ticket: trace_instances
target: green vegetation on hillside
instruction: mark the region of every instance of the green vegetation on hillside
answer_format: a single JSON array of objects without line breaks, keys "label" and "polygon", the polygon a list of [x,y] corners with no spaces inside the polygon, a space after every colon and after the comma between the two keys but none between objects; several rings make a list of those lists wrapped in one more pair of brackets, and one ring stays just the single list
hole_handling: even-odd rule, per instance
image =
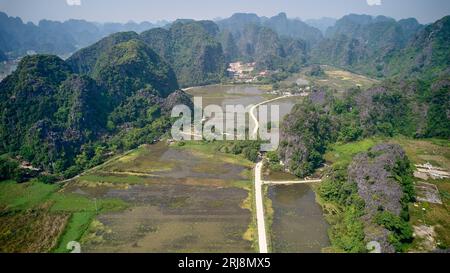
[{"label": "green vegetation on hillside", "polygon": [[[0,153],[8,153],[12,157],[18,157],[45,171],[70,177],[84,169],[100,164],[110,153],[137,147],[140,144],[152,142],[165,132],[171,122],[167,117],[168,109],[179,102],[185,103],[187,96],[180,91],[174,92],[178,87],[174,72],[152,50],[141,41],[133,40],[116,43],[124,35],[117,35],[106,38],[84,52],[90,56],[83,57],[82,51],[67,63],[55,56],[45,55],[36,55],[23,58],[15,72],[0,83],[1,109],[0,137],[2,141]],[[73,73],[68,63],[77,70],[81,67],[93,77]],[[82,64],[74,60],[89,60],[90,63]],[[18,178],[10,174],[5,174],[5,178]],[[105,141],[104,136],[113,136],[109,141]],[[133,111],[144,111],[143,115]],[[143,106],[147,109],[137,109]]]},{"label": "green vegetation on hillside", "polygon": [[[409,204],[415,200],[415,192],[413,187],[412,172],[409,160],[399,146],[382,144],[382,140],[368,140],[342,145],[334,145],[331,151],[327,153],[327,159],[332,164],[328,171],[328,177],[320,186],[318,191],[319,201],[323,208],[326,217],[332,226],[329,231],[330,239],[332,243],[333,251],[358,252],[367,252],[366,245],[369,241],[376,240],[382,245],[382,252],[405,251],[412,241],[412,228],[410,223]],[[389,230],[387,234],[383,229]]]},{"label": "green vegetation on hillside", "polygon": [[175,21],[168,30],[164,29],[153,29],[141,34],[140,38],[145,42],[172,66],[179,82],[182,87],[186,87],[210,84],[220,82],[225,75],[226,65],[222,46],[216,38],[220,29],[211,21],[189,21],[185,22],[179,21]]},{"label": "green vegetation on hillside", "polygon": [[222,27],[222,31],[225,31],[229,37],[222,41],[226,43],[224,46],[228,54],[234,54],[229,57],[232,60],[239,60],[247,62],[255,62],[257,70],[279,70],[283,72],[298,72],[301,67],[307,63],[308,51],[307,45],[305,41],[284,36],[279,36],[279,34],[270,28],[254,24],[242,24],[235,28]]},{"label": "green vegetation on hillside", "polygon": [[335,96],[330,92],[316,91],[308,99],[296,106],[284,121],[281,128],[282,134],[280,149],[280,157],[293,174],[304,177],[313,173],[316,168],[322,163],[322,156],[325,152],[327,145],[338,141],[343,142],[350,142],[373,136],[386,136],[391,137],[397,135],[420,138],[431,137],[450,138],[450,121],[445,113],[449,111],[449,78],[438,78],[433,81],[386,81],[367,90],[353,89],[346,92],[342,98]]},{"label": "green vegetation on hillside", "polygon": [[295,106],[291,113],[287,117],[283,123],[280,146],[279,150],[280,158],[291,172],[297,176],[301,177],[305,177],[313,173],[323,162],[322,156],[325,152],[327,144],[334,138],[332,128],[333,122],[327,109],[319,105],[315,105],[308,100],[305,101]]},{"label": "green vegetation on hillside", "polygon": [[405,77],[416,77],[418,76],[423,78],[432,79],[444,74],[448,74],[448,68],[450,64],[450,16],[447,16],[428,26],[427,26],[413,37],[403,49],[397,52],[387,61],[386,76],[395,76],[399,75]]},{"label": "green vegetation on hillside", "polygon": [[352,15],[344,16],[344,17],[336,22],[335,26],[328,29],[326,37],[311,53],[313,62],[318,62],[324,64],[330,64],[342,67],[378,78],[391,77],[409,78],[414,77],[424,77],[431,79],[438,77],[444,73],[448,73],[449,59],[450,16],[445,17],[432,24],[425,27],[421,25],[414,19],[406,19],[398,21],[384,16],[373,17],[366,15]]}]

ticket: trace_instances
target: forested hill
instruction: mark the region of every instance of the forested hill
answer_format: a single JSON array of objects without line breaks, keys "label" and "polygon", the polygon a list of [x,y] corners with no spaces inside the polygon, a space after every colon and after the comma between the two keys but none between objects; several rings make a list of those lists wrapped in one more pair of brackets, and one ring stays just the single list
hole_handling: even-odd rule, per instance
[{"label": "forested hill", "polygon": [[397,135],[419,138],[430,138],[434,137],[448,139],[450,138],[450,120],[448,115],[450,111],[450,74],[431,81],[417,80],[388,80],[379,85],[367,90],[349,90],[343,98],[337,98],[331,93],[316,89],[308,100],[296,106],[284,121],[281,127],[281,140],[280,156],[285,162],[290,171],[299,176],[308,176],[324,162],[322,156],[328,144],[336,142],[350,142],[374,136],[380,136],[391,137]]},{"label": "forested hill", "polygon": [[322,35],[320,31],[296,19],[288,19],[284,13],[278,15],[271,18],[259,17],[254,14],[246,14],[238,13],[229,18],[217,22],[221,30],[221,41],[227,60],[239,60],[256,61],[260,68],[293,70],[307,63],[330,64],[374,77],[382,78],[397,77],[403,78],[413,76],[435,78],[448,68],[450,36],[449,15],[428,26],[420,25],[417,20],[413,18],[398,20],[383,16],[374,17],[367,15],[350,14],[340,19]]},{"label": "forested hill", "polygon": [[257,68],[262,70],[266,69],[275,70],[277,69],[294,72],[307,63],[308,59],[308,50],[311,44],[321,39],[321,35],[320,31],[311,27],[300,21],[291,21],[284,13],[272,18],[261,18],[254,14],[235,14],[231,17],[217,22],[221,30],[219,38],[223,46],[227,61],[232,61],[241,60],[249,62],[256,62]]},{"label": "forested hill", "polygon": [[[105,62],[110,62],[113,60],[108,60],[108,56],[113,51],[118,52],[117,45],[126,42],[135,41],[131,44],[142,48],[147,47],[157,54],[153,58],[159,58],[170,65],[176,73],[170,77],[176,77],[182,87],[202,85],[219,82],[225,76],[226,66],[221,44],[215,38],[218,32],[217,26],[212,21],[190,21],[184,22],[178,21],[171,25],[170,29],[157,28],[143,32],[140,36],[134,32],[125,32],[113,34],[88,47],[81,50],[72,55],[68,60],[69,63],[75,72],[90,75],[95,78],[100,77],[106,73],[98,73]],[[161,86],[159,89],[163,91],[174,87],[169,85],[166,87]],[[169,80],[165,82],[169,84],[177,81]],[[135,71],[132,73],[144,73],[145,71]]]},{"label": "forested hill", "polygon": [[88,75],[105,85],[108,89],[111,95],[116,96],[119,101],[131,90],[135,90],[150,85],[163,96],[167,96],[172,91],[178,88],[176,77],[174,72],[168,63],[161,59],[158,54],[151,49],[147,44],[143,42],[137,34],[133,32],[123,32],[114,34],[101,40],[93,45],[77,52],[66,61],[72,68],[74,72]]},{"label": "forested hill", "polygon": [[169,29],[157,28],[144,32],[140,35],[140,39],[145,42],[162,57],[171,64],[175,71],[180,85],[184,87],[201,85],[218,82],[225,76],[226,64],[222,46],[216,38],[219,32],[217,25],[211,21],[192,21],[177,21],[172,24]]},{"label": "forested hill", "polygon": [[321,42],[318,47],[312,50],[312,57],[311,61],[326,64],[331,64],[379,78],[397,76],[402,77],[421,76],[426,73],[428,77],[436,77],[438,73],[448,68],[449,63],[450,25],[448,16],[432,24],[425,27],[421,25],[414,19],[406,19],[398,21],[384,16],[374,17],[363,15],[348,15],[337,21],[335,25],[327,30],[326,39]]},{"label": "forested hill", "polygon": [[398,134],[411,137],[429,137],[450,138],[449,100],[450,62],[450,16],[445,17],[433,24],[423,27],[413,19],[397,21],[389,18],[354,15],[349,15],[338,21],[334,27],[328,29],[327,37],[313,53],[313,61],[341,66],[364,73],[385,78],[383,83],[368,90],[350,90],[344,99],[335,98],[330,94],[326,95],[323,91],[313,94],[310,101],[295,108],[282,125],[282,144],[280,155],[292,172],[300,176],[309,175],[316,168],[322,164],[322,156],[328,143],[353,141],[377,135],[390,136]]},{"label": "forested hill", "polygon": [[[9,153],[12,158],[19,157],[48,172],[70,177],[85,168],[97,165],[110,153],[133,148],[144,143],[151,143],[167,130],[170,125],[167,114],[171,111],[173,104],[183,103],[189,105],[190,100],[184,92],[178,90],[178,84],[172,68],[141,40],[135,39],[120,42],[119,35],[114,35],[87,50],[88,54],[85,60],[94,61],[74,67],[74,62],[66,62],[56,56],[48,55],[37,55],[24,57],[15,72],[0,83],[0,124],[1,154]],[[80,70],[88,72],[79,74]]]},{"label": "forested hill", "polygon": [[428,26],[427,26],[413,36],[413,37],[402,50],[397,52],[389,61],[387,65],[386,72],[387,76],[400,75],[417,76],[419,77],[434,78],[440,75],[446,75],[450,74],[450,16],[447,16]]},{"label": "forested hill", "polygon": [[398,21],[384,16],[374,17],[366,15],[356,15],[352,14],[344,17],[336,22],[334,26],[329,28],[326,32],[326,39],[320,43],[318,47],[314,49],[312,53],[314,62],[328,63],[347,68],[374,76],[384,77],[387,74],[386,65],[395,53],[403,49],[411,38],[423,27],[414,19],[410,19]]},{"label": "forested hill", "polygon": [[[296,106],[281,124],[281,140],[278,154],[273,154],[271,164],[277,164],[281,160],[290,172],[300,177],[307,177],[315,173],[319,167],[323,181],[318,189],[319,199],[330,222],[329,235],[334,251],[357,252],[367,252],[366,243],[375,240],[381,244],[382,252],[404,252],[413,240],[413,230],[409,222],[409,210],[414,199],[413,167],[401,146],[391,144],[394,139],[405,139],[417,141],[421,139],[441,139],[446,144],[450,138],[450,74],[433,79],[388,80],[367,90],[355,89],[348,90],[343,97],[323,90],[316,90],[304,101]],[[337,146],[344,147],[345,152],[335,150]],[[379,142],[380,144],[368,149],[367,145],[374,145]],[[421,153],[414,148],[414,153]]]},{"label": "forested hill", "polygon": [[[416,201],[412,164],[401,145],[395,144],[395,139],[405,139],[417,141],[425,139],[441,139],[445,144],[450,137],[450,56],[449,43],[450,35],[449,16],[427,26],[420,26],[414,18],[398,21],[385,17],[350,15],[338,21],[335,26],[328,29],[326,37],[312,53],[312,61],[327,64],[332,64],[382,78],[381,82],[366,90],[355,88],[338,95],[331,90],[315,89],[309,97],[296,106],[281,124],[281,140],[278,152],[269,156],[276,159],[269,164],[277,164],[281,160],[290,172],[300,177],[307,177],[316,173],[319,167],[323,181],[318,188],[318,197],[331,226],[328,233],[334,252],[367,252],[367,242],[374,241],[379,242],[383,253],[407,251],[414,239],[410,216],[411,204]],[[319,72],[312,76],[321,77]],[[420,152],[414,147],[414,154]],[[340,152],[337,147],[345,147]]]},{"label": "forested hill", "polygon": [[96,63],[101,54],[107,54],[113,46],[119,43],[132,40],[138,40],[144,43],[158,54],[165,62],[169,63],[175,72],[178,81],[181,87],[185,87],[217,83],[224,79],[228,62],[240,60],[251,62],[256,62],[258,69],[282,70],[294,72],[307,63],[307,44],[302,40],[285,37],[281,38],[277,33],[266,27],[255,25],[247,25],[236,35],[226,30],[222,30],[212,21],[177,20],[166,29],[157,28],[146,31],[139,35],[133,32],[117,33],[105,38],[91,46],[77,52],[67,60],[75,72],[95,76]]}]

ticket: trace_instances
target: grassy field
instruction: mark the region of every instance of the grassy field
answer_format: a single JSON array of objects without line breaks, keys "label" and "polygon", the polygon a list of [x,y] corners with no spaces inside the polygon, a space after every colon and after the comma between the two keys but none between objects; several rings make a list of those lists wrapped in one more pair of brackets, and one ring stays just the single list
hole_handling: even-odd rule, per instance
[{"label": "grassy field", "polygon": [[360,141],[351,143],[341,144],[334,144],[330,147],[329,147],[327,152],[324,157],[327,163],[329,163],[334,167],[345,167],[350,164],[354,156],[362,152],[366,151],[381,141],[380,139],[365,139]]},{"label": "grassy field", "polygon": [[33,210],[19,211],[1,211],[0,222],[0,252],[5,253],[25,253],[48,252],[52,250],[57,244],[58,238],[63,231],[70,215],[65,213],[50,213],[44,206]]},{"label": "grassy field", "polygon": [[310,85],[318,87],[326,87],[341,93],[351,88],[357,88],[366,89],[379,82],[378,81],[358,74],[353,73],[349,71],[326,65],[321,66],[325,73],[325,75],[321,77],[312,77],[308,75],[310,68],[308,67],[304,69],[299,73],[293,76],[282,82],[288,84],[296,81],[300,79],[308,81]]},{"label": "grassy field", "polygon": [[72,214],[69,219],[67,223],[64,231],[59,238],[57,246],[51,252],[60,253],[64,253],[68,251],[67,246],[69,242],[74,241],[79,241],[88,228],[95,215],[95,213],[91,211],[85,212],[77,212]]},{"label": "grassy field", "polygon": [[415,140],[407,139],[409,138],[398,137],[392,141],[401,145],[404,149],[411,161],[415,164],[419,164],[430,163],[434,166],[441,167],[450,170],[450,141],[443,140],[439,139]]},{"label": "grassy field", "polygon": [[[416,240],[411,246],[410,251],[429,251],[438,248],[446,249],[450,248],[450,179],[443,179],[439,180],[429,180],[425,182],[436,185],[439,191],[443,204],[432,204],[424,202],[417,202],[410,206],[411,220],[412,225],[416,228],[428,228],[429,234],[418,234],[422,232],[417,232]],[[434,139],[424,140],[412,140],[405,138],[397,138],[392,142],[402,145],[413,164],[418,164],[431,163],[432,165],[441,167],[450,170],[450,141]]]},{"label": "grassy field", "polygon": [[[61,185],[49,185],[34,181],[19,184],[13,181],[2,181],[0,185],[0,244],[5,252],[47,252],[55,248],[62,252],[66,252],[66,246],[67,242],[81,238],[82,229],[79,229],[80,223],[88,224],[88,219],[100,212],[121,210],[127,207],[126,203],[120,200],[108,198],[95,200],[79,194],[65,194],[60,192]],[[90,215],[89,218],[83,215]]]},{"label": "grassy field", "polygon": [[33,208],[42,204],[46,200],[58,189],[58,185],[49,185],[41,183],[34,182],[19,184],[14,181],[4,181],[0,183],[0,206],[5,210],[25,210]]}]

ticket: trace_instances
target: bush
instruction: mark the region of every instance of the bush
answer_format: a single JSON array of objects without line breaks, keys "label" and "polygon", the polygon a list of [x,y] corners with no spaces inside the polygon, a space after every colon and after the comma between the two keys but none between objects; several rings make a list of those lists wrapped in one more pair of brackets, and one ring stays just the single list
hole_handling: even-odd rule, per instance
[{"label": "bush", "polygon": [[359,209],[359,210],[363,211],[365,206],[364,200],[359,196],[356,183],[349,183],[347,180],[347,175],[345,169],[341,169],[333,171],[333,177],[322,182],[319,189],[319,194],[321,198],[328,202],[332,202],[344,207],[352,205]]},{"label": "bush", "polygon": [[54,175],[46,174],[41,174],[38,178],[39,181],[45,184],[52,184],[56,183],[59,179],[58,176]]},{"label": "bush", "polygon": [[375,218],[376,223],[383,226],[387,229],[392,232],[388,237],[389,241],[395,248],[397,252],[404,252],[406,244],[412,243],[413,238],[413,231],[411,225],[403,219],[389,212],[385,211],[377,214]]},{"label": "bush", "polygon": [[331,241],[333,245],[346,252],[355,253],[365,252],[366,250],[364,240],[365,237],[364,232],[364,223],[360,220],[361,212],[359,209],[353,206],[349,207],[345,208],[344,212],[339,216],[343,218],[337,223],[330,228],[329,235]]},{"label": "bush", "polygon": [[312,66],[311,70],[307,73],[309,76],[316,77],[324,77],[326,75],[323,69],[322,69],[320,65],[315,65],[313,66]]},{"label": "bush", "polygon": [[0,181],[3,180],[13,179],[15,176],[18,170],[19,164],[15,161],[9,159],[1,158],[0,159]]},{"label": "bush", "polygon": [[339,139],[337,140],[344,142],[351,142],[356,141],[362,136],[363,132],[363,131],[359,126],[355,125],[350,125],[346,127],[344,127],[342,128],[339,134]]},{"label": "bush", "polygon": [[71,166],[64,172],[63,176],[67,179],[72,178],[79,174],[82,170],[79,166]]},{"label": "bush", "polygon": [[25,182],[37,176],[38,175],[37,171],[27,169],[17,168],[12,178],[12,180],[13,178],[16,182],[21,183]]},{"label": "bush", "polygon": [[283,168],[280,163],[280,159],[278,153],[279,152],[268,152],[267,155],[267,159],[268,159],[266,167],[273,171],[282,171],[283,169]]},{"label": "bush", "polygon": [[248,147],[247,147],[243,149],[243,153],[245,157],[246,158],[251,161],[254,162],[256,162],[258,158],[259,154],[258,150],[254,148]]}]

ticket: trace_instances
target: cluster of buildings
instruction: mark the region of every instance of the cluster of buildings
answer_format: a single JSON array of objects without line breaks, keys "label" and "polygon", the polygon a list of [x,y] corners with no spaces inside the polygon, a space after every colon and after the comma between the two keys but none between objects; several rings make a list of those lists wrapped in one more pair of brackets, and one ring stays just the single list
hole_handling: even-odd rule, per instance
[{"label": "cluster of buildings", "polygon": [[256,63],[254,62],[250,63],[234,62],[236,63],[230,63],[229,66],[227,70],[229,74],[229,76],[233,78],[233,80],[237,83],[253,83],[258,81],[262,78],[260,77],[265,77],[270,76],[270,72],[267,70],[256,73],[255,70]]}]

